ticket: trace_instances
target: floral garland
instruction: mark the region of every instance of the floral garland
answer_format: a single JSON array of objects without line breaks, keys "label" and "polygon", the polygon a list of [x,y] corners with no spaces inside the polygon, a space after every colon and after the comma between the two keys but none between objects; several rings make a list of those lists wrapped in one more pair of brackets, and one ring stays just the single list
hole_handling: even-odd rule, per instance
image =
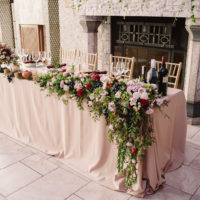
[{"label": "floral garland", "polygon": [[82,103],[85,98],[95,121],[98,120],[104,114],[108,128],[109,137],[110,141],[117,145],[118,151],[118,172],[122,174],[126,177],[126,185],[129,189],[137,180],[137,165],[145,154],[146,149],[151,146],[154,141],[151,115],[154,111],[155,106],[161,108],[161,105],[166,106],[168,102],[164,100],[158,95],[156,85],[152,84],[145,84],[138,79],[134,80],[125,80],[120,78],[110,78],[106,75],[101,75],[94,73],[91,74],[77,73],[72,72],[65,69],[59,69],[43,75],[39,79],[40,87],[49,91],[49,95],[56,93],[58,97],[63,97],[63,102],[67,103],[69,99],[76,99],[79,109],[83,109]]},{"label": "floral garland", "polygon": [[158,107],[161,111],[162,106],[167,106],[168,101],[163,99],[158,93],[156,85],[152,84],[146,84],[139,79],[131,80],[122,79],[121,77],[111,78],[106,75],[100,75],[97,73],[91,73],[91,74],[79,72],[75,74],[73,69],[68,71],[57,66],[57,68],[48,73],[36,78],[28,71],[21,72],[20,70],[13,72],[6,68],[0,71],[0,73],[4,73],[7,77],[9,82],[11,82],[13,77],[21,79],[34,80],[38,83],[43,90],[49,90],[49,95],[56,93],[58,97],[61,98],[66,105],[69,99],[75,99],[79,108],[83,110],[83,100],[87,99],[87,104],[94,119],[97,120],[103,115],[105,117],[108,128],[109,140],[115,144],[118,149],[117,164],[118,172],[124,175],[126,179],[126,185],[129,189],[137,180],[137,165],[145,154],[146,149],[151,146],[154,141],[153,132],[152,118],[151,116],[154,111],[154,107]]}]

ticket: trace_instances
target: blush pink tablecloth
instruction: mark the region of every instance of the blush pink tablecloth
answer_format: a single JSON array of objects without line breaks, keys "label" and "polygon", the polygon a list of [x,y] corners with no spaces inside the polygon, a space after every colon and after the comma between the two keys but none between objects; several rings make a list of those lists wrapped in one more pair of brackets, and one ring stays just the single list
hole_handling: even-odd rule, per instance
[{"label": "blush pink tablecloth", "polygon": [[7,79],[0,75],[0,131],[15,139],[19,140],[40,150],[48,154],[56,156],[67,165],[80,173],[114,190],[118,190],[126,192],[139,197],[143,197],[147,193],[157,190],[165,181],[164,175],[167,171],[176,169],[181,165],[184,159],[184,155],[186,132],[186,105],[183,91],[169,88],[167,97],[170,101],[169,105],[164,111],[171,117],[167,120],[160,111],[156,110],[153,115],[154,135],[157,141],[147,151],[146,156],[142,162],[138,165],[138,181],[128,192],[125,188],[125,180],[123,176],[117,173],[117,150],[116,146],[108,142],[108,138],[106,124],[103,116],[99,121],[94,122],[85,103],[85,109],[81,111],[77,108],[76,102],[72,100],[66,105],[55,96],[46,97],[46,91],[41,91],[39,86],[30,81],[14,79],[14,83],[8,83]]}]

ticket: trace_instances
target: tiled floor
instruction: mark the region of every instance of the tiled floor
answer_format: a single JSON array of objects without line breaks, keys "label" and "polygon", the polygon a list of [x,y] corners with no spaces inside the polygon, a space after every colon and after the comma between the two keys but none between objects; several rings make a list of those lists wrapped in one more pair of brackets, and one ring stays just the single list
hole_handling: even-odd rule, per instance
[{"label": "tiled floor", "polygon": [[[3,134],[0,134],[0,200],[137,200],[139,199],[127,194],[110,190],[73,171],[58,160],[45,154],[20,143],[10,138]],[[166,178],[167,184],[155,194],[147,196],[143,199],[150,200],[200,200],[200,126],[194,126],[188,125],[186,152],[184,164],[182,167],[172,172],[166,174]]]}]

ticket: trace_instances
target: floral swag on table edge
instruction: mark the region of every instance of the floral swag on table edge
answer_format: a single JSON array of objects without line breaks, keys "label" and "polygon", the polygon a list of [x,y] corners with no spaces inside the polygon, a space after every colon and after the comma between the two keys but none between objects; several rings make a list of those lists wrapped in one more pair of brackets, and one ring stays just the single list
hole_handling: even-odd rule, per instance
[{"label": "floral swag on table edge", "polygon": [[118,172],[124,175],[126,179],[126,185],[129,189],[137,180],[137,165],[145,154],[146,149],[151,146],[154,141],[153,132],[153,124],[151,115],[154,111],[154,107],[158,107],[162,112],[161,107],[167,106],[168,101],[163,99],[158,93],[156,85],[152,84],[145,84],[138,79],[132,80],[121,79],[120,77],[116,78],[111,78],[106,75],[100,75],[96,73],[88,74],[80,72],[76,73],[72,70],[66,71],[66,69],[58,69],[58,68],[41,76],[37,79],[36,83],[40,84],[41,90],[49,90],[48,96],[54,93],[56,93],[58,97],[62,99],[66,105],[69,99],[75,99],[79,108],[83,110],[83,100],[87,99],[87,104],[95,121],[99,119],[104,114],[108,128],[109,140],[117,146],[118,150],[117,162]]}]

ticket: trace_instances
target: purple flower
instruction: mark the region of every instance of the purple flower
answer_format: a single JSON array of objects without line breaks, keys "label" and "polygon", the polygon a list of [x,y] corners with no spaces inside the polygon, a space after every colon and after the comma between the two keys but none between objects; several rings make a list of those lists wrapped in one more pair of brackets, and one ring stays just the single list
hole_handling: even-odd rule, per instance
[{"label": "purple flower", "polygon": [[5,55],[2,55],[0,58],[1,59],[5,59]]},{"label": "purple flower", "polygon": [[127,142],[126,145],[128,147],[132,147],[134,145],[130,142]]},{"label": "purple flower", "polygon": [[159,98],[157,98],[156,101],[157,105],[160,106],[163,104],[163,99]]},{"label": "purple flower", "polygon": [[112,131],[114,131],[114,126],[113,125],[109,125],[109,129]]}]

